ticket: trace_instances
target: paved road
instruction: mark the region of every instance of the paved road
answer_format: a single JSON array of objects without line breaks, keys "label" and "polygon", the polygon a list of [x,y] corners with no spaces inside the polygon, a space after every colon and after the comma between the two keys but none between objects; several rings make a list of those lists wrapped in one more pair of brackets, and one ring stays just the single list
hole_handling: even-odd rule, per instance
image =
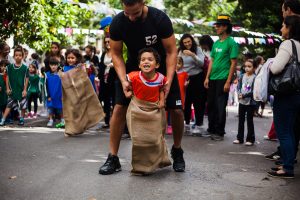
[{"label": "paved road", "polygon": [[[296,165],[296,178],[292,180],[285,180],[267,177],[265,171],[274,166],[271,161],[267,161],[263,155],[272,152],[277,146],[276,142],[264,141],[263,136],[269,129],[272,117],[255,118],[255,126],[257,141],[256,145],[252,147],[247,147],[243,145],[233,145],[231,141],[235,139],[238,121],[235,108],[230,108],[227,123],[225,140],[220,142],[212,141],[208,138],[189,136],[184,136],[183,140],[184,154],[187,166],[185,173],[175,173],[170,167],[158,171],[153,175],[145,177],[138,177],[130,175],[131,145],[131,140],[122,140],[119,154],[122,166],[122,172],[109,176],[102,176],[98,174],[98,168],[106,159],[108,150],[109,134],[106,130],[98,131],[94,129],[88,131],[82,136],[64,139],[63,130],[38,127],[46,124],[45,118],[39,119],[37,123],[32,120],[27,120],[27,126],[35,127],[13,127],[0,128],[0,200],[7,200],[63,200],[68,199],[72,200],[129,199],[172,199],[239,200],[250,199],[295,200],[300,198],[300,167]],[[166,136],[170,148],[172,144],[172,136]]]}]

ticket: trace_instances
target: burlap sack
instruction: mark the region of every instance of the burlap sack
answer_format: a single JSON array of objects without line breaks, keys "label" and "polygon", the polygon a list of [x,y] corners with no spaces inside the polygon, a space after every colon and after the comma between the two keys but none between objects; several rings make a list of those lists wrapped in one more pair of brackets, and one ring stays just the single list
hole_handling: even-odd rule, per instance
[{"label": "burlap sack", "polygon": [[100,122],[104,117],[104,113],[97,96],[88,77],[86,72],[81,68],[77,67],[64,73],[61,77],[62,84],[63,106],[63,114],[65,121],[65,133],[69,135],[74,135],[81,134],[89,128],[94,126]]},{"label": "burlap sack", "polygon": [[126,117],[127,121],[128,129],[130,133],[132,141],[132,174],[146,174],[151,173],[155,171],[155,169],[165,167],[171,165],[168,155],[167,146],[165,142],[164,136],[166,124],[165,109],[158,109],[157,103],[146,102],[133,97],[128,108]]}]

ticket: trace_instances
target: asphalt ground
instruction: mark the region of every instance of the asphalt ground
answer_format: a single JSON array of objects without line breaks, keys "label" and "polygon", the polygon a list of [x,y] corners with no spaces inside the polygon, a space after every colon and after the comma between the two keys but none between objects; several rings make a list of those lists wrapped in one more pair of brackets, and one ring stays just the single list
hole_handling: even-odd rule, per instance
[{"label": "asphalt ground", "polygon": [[[270,168],[275,166],[272,161],[266,160],[263,156],[274,151],[277,146],[277,142],[264,140],[263,136],[267,133],[271,125],[272,117],[266,109],[266,117],[253,119],[255,124],[256,142],[254,146],[236,145],[232,143],[237,133],[238,120],[235,107],[228,107],[225,141],[212,141],[209,137],[190,136],[184,135],[182,143],[187,170],[183,173],[175,173],[171,167],[164,168],[149,176],[134,176],[130,174],[131,166],[131,140],[121,140],[119,155],[122,167],[122,171],[112,175],[104,176],[98,174],[99,167],[105,162],[108,153],[109,135],[109,129],[96,130],[94,127],[81,136],[64,138],[63,129],[45,128],[47,120],[44,116],[36,119],[26,119],[25,127],[20,127],[15,124],[0,128],[0,200],[55,200],[68,199],[72,200],[127,199],[188,199],[237,200],[244,199],[295,200],[300,198],[300,171],[299,164],[295,164],[295,179],[289,180],[269,177],[266,173]],[[169,150],[172,145],[173,140],[171,135],[165,135]],[[204,132],[207,123],[205,118]],[[300,157],[298,153],[298,161]]]}]

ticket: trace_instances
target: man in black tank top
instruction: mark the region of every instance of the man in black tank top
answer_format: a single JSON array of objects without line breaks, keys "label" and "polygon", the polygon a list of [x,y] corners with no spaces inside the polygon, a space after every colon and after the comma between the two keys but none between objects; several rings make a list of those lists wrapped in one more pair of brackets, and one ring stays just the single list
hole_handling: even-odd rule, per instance
[{"label": "man in black tank top", "polygon": [[[103,175],[107,175],[121,170],[121,166],[117,155],[122,134],[126,121],[126,112],[130,100],[123,95],[132,89],[126,78],[126,74],[130,72],[139,70],[138,65],[138,53],[142,48],[151,47],[157,50],[161,57],[161,62],[158,71],[167,76],[167,83],[164,90],[167,97],[166,102],[166,106],[171,115],[173,132],[174,144],[172,147],[171,154],[174,161],[172,166],[176,172],[183,172],[185,169],[185,163],[183,157],[183,151],[181,148],[181,142],[183,131],[184,120],[177,77],[175,73],[176,59],[177,55],[176,42],[171,22],[168,16],[163,12],[155,8],[146,6],[143,0],[121,0],[124,10],[115,16],[110,26],[110,40],[112,55],[114,66],[119,78],[119,87],[116,87],[116,104],[114,108],[110,123],[110,153],[104,165],[99,168],[99,173]],[[123,57],[123,42],[126,45],[128,58],[125,65]]]}]

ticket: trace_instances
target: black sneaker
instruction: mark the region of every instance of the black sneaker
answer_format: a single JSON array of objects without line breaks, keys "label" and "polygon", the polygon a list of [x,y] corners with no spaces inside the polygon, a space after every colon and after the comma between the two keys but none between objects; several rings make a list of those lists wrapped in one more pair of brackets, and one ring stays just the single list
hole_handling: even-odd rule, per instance
[{"label": "black sneaker", "polygon": [[182,149],[183,148],[174,148],[174,146],[172,146],[171,153],[171,154],[173,161],[173,167],[174,171],[179,172],[184,172],[185,170],[185,162],[183,157],[183,153],[184,153]]},{"label": "black sneaker", "polygon": [[294,178],[294,174],[292,173],[286,173],[280,174],[276,171],[271,171],[267,173],[269,174],[268,175],[272,177],[281,178]]},{"label": "black sneaker", "polygon": [[99,170],[99,174],[106,175],[113,174],[113,173],[121,171],[121,167],[118,156],[115,156],[111,154],[109,154],[107,159],[104,165],[101,166]]},{"label": "black sneaker", "polygon": [[267,155],[264,157],[269,160],[276,161],[280,159],[280,152],[276,151],[276,152],[271,153],[273,154]]}]

